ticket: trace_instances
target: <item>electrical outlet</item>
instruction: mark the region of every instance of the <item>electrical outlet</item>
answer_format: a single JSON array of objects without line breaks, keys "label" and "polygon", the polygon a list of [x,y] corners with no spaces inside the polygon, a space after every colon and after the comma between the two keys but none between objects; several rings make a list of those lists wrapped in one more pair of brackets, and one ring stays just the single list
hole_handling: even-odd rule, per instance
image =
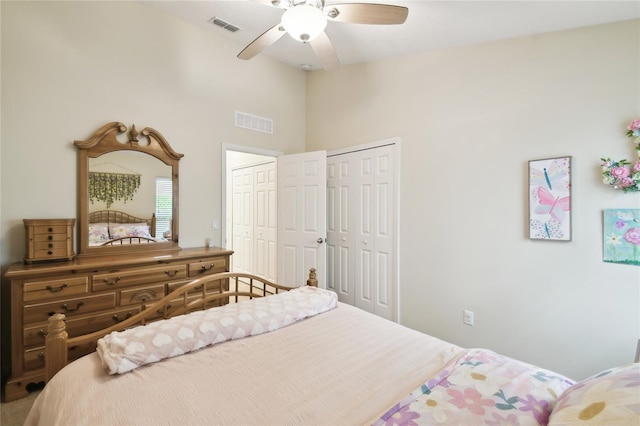
[{"label": "electrical outlet", "polygon": [[464,310],[463,313],[463,320],[464,324],[466,324],[472,326],[474,325],[474,314],[472,311],[468,310]]},{"label": "electrical outlet", "polygon": [[213,231],[217,231],[219,228],[219,223],[218,219],[212,219],[212,229]]}]

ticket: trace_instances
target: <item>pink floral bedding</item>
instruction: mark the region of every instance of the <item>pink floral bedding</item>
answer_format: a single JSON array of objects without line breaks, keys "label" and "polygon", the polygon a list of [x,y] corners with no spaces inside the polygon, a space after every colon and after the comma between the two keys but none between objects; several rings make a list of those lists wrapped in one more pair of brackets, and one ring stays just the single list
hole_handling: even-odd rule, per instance
[{"label": "pink floral bedding", "polygon": [[426,382],[382,416],[374,425],[376,426],[437,424],[460,425],[547,425],[551,411],[558,397],[575,382],[557,374],[504,356],[485,349],[471,349],[460,359],[441,370],[439,374]]}]

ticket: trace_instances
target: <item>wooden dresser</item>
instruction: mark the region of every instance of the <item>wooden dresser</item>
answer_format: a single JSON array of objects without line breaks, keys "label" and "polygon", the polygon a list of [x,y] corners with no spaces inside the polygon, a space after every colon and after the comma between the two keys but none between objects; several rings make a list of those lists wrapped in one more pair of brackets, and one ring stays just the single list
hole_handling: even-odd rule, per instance
[{"label": "wooden dresser", "polygon": [[[59,312],[65,314],[69,337],[94,331],[110,326],[130,316],[184,284],[203,275],[229,271],[229,262],[232,251],[213,247],[182,249],[154,256],[154,252],[125,255],[82,257],[75,260],[40,264],[15,264],[8,269],[5,276],[11,280],[11,375],[5,387],[5,402],[25,397],[32,387],[45,380],[44,367],[44,341],[49,316]],[[70,361],[91,352],[94,348],[72,348],[69,353]],[[218,292],[228,285],[227,281],[208,284],[207,291]],[[162,318],[162,312],[158,312],[158,318]]]}]

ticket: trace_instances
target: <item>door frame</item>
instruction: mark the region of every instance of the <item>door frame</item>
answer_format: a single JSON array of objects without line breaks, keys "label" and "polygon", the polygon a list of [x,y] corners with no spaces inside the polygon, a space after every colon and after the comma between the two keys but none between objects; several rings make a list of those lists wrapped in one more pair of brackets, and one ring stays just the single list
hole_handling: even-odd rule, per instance
[{"label": "door frame", "polygon": [[[227,203],[228,174],[227,165],[227,151],[232,151],[273,157],[277,163],[277,157],[283,155],[282,152],[252,147],[243,145],[239,145],[226,143],[222,143],[221,148],[221,156],[222,162],[221,166],[222,172],[221,181],[221,209],[220,230],[221,234],[220,241],[220,246],[227,248],[227,232],[228,228],[227,221],[228,208]],[[231,256],[231,262],[233,257]]]}]

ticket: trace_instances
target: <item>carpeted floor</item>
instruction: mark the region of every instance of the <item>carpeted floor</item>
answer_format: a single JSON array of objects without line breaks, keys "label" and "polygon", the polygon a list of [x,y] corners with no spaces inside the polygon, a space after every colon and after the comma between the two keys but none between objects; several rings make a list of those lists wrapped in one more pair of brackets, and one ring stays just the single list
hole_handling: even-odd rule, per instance
[{"label": "carpeted floor", "polygon": [[0,405],[0,424],[3,426],[23,426],[25,420],[29,411],[39,392],[40,391],[33,391],[25,398],[19,399],[15,401],[7,402],[2,402]]}]

